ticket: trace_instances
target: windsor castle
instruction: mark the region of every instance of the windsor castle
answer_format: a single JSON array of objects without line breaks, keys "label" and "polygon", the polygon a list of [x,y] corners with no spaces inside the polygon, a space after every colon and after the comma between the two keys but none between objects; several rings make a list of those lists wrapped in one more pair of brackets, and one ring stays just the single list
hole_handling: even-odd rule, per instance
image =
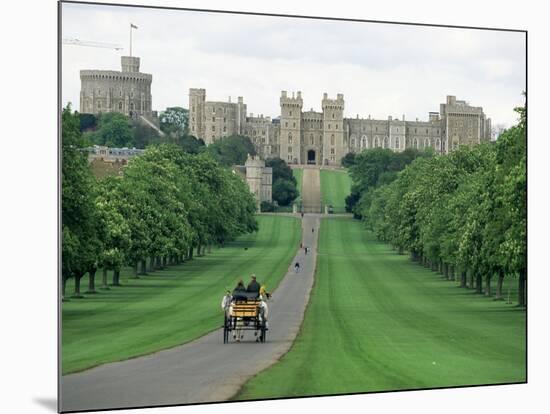
[{"label": "windsor castle", "polygon": [[237,102],[220,102],[206,101],[206,90],[193,88],[189,92],[189,128],[191,135],[204,140],[207,145],[225,136],[244,135],[251,139],[258,153],[265,159],[279,157],[291,164],[339,165],[343,156],[350,152],[355,153],[370,148],[388,148],[394,151],[402,151],[407,148],[424,149],[430,147],[440,153],[447,153],[460,145],[474,145],[491,139],[491,119],[486,117],[481,107],[475,107],[453,96],[447,96],[446,103],[440,104],[440,112],[430,112],[428,121],[411,121],[389,117],[385,120],[366,118],[344,118],[345,103],[343,94],[337,94],[336,99],[330,99],[325,92],[321,104],[322,112],[303,111],[303,102],[300,90],[290,96],[285,90],[280,93],[280,117],[274,118],[247,114],[247,107],[242,97],[238,97]]},{"label": "windsor castle", "polygon": [[[291,164],[306,164],[339,166],[342,158],[349,152],[356,153],[365,149],[381,147],[399,151],[409,148],[424,149],[430,147],[440,153],[447,153],[460,145],[474,145],[491,139],[491,120],[486,117],[481,107],[475,107],[453,96],[447,96],[445,103],[440,104],[439,112],[430,112],[427,121],[412,121],[390,117],[384,120],[365,118],[344,118],[345,103],[343,94],[339,94],[332,100],[325,92],[321,101],[322,112],[304,111],[301,91],[289,95],[285,90],[280,93],[280,115],[274,118],[250,115],[242,97],[238,97],[237,102],[223,102],[207,101],[205,89],[190,88],[189,93],[189,130],[191,135],[204,140],[207,145],[225,136],[244,135],[251,139],[259,156],[264,159],[279,157]],[[140,72],[140,57],[121,56],[121,71],[91,70],[81,70],[80,112],[85,113],[120,112],[139,119],[158,130],[158,114],[152,108],[152,96],[151,91],[152,75]]]}]

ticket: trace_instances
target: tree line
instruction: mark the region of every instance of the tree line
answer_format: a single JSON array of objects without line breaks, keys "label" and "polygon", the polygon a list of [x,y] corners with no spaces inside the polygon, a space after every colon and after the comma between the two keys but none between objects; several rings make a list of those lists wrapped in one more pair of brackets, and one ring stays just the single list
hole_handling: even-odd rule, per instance
[{"label": "tree line", "polygon": [[110,176],[98,182],[92,175],[84,149],[88,143],[80,131],[80,116],[68,106],[62,112],[62,289],[64,298],[67,279],[74,278],[75,296],[80,296],[80,281],[84,275],[89,274],[89,291],[94,292],[96,272],[102,270],[102,286],[107,286],[108,271],[112,271],[112,285],[119,285],[121,267],[129,266],[133,267],[133,276],[191,259],[194,254],[204,254],[211,245],[221,245],[241,234],[257,230],[254,199],[246,183],[229,169],[222,166],[207,153],[189,154],[176,145],[164,144],[149,146],[143,154],[130,160],[120,176]]},{"label": "tree line", "polygon": [[[449,280],[459,280],[461,287],[475,288],[476,292],[493,296],[492,282],[496,280],[496,298],[501,300],[504,277],[517,277],[519,306],[526,306],[526,246],[526,112],[524,107],[515,109],[519,116],[518,124],[503,132],[497,141],[470,147],[463,146],[447,155],[421,154],[406,154],[394,160],[390,154],[367,152],[356,156],[350,168],[354,191],[348,201],[349,207],[380,240],[390,244],[401,253],[408,252],[413,260],[440,272]],[[369,162],[380,158],[385,158],[386,162]]]}]

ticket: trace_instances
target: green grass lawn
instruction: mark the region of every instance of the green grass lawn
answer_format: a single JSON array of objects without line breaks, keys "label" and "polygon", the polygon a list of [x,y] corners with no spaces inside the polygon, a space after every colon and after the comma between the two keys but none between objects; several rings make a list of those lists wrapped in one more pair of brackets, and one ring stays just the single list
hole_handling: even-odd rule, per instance
[{"label": "green grass lawn", "polygon": [[479,384],[521,382],[526,380],[525,349],[526,314],[513,305],[474,294],[472,290],[461,289],[453,282],[443,280],[441,276],[410,261],[406,256],[397,254],[387,246],[378,242],[355,221],[345,218],[329,218],[322,221],[316,279],[301,331],[290,351],[280,361],[248,382],[235,399],[248,399],[442,387]]},{"label": "green grass lawn", "polygon": [[347,172],[338,170],[327,170],[323,169],[320,171],[321,193],[322,201],[323,205],[332,205],[334,213],[345,213],[345,198],[350,194],[351,180]]},{"label": "green grass lawn", "polygon": [[[213,249],[211,253],[183,264],[152,273],[139,279],[129,279],[130,272],[127,268],[122,275],[122,286],[93,295],[63,303],[62,314],[62,374],[78,371],[103,363],[121,360],[142,355],[190,341],[223,325],[223,317],[219,304],[226,288],[232,289],[241,276],[247,284],[251,273],[255,273],[261,283],[265,283],[270,290],[275,288],[284,275],[297,249],[301,235],[300,220],[291,217],[259,216],[258,220],[260,229],[257,233],[246,235],[222,248]],[[70,282],[67,286],[67,296],[73,291]],[[82,281],[83,292],[88,281],[86,276]]]}]

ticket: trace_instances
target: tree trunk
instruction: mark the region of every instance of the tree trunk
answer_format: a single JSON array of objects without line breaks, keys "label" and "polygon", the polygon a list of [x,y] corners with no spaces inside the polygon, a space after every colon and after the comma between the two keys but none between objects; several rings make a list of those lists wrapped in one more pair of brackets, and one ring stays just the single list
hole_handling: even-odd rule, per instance
[{"label": "tree trunk", "polygon": [[497,287],[495,300],[503,300],[502,294],[502,290],[504,277],[504,272],[499,270],[497,282]]},{"label": "tree trunk", "polygon": [[81,274],[78,274],[74,276],[75,280],[74,290],[74,294],[73,297],[79,298],[83,297],[82,296],[80,292],[80,284],[82,276]]},{"label": "tree trunk", "polygon": [[450,280],[449,273],[449,265],[446,263],[443,264],[444,275],[447,280]]},{"label": "tree trunk", "polygon": [[193,259],[193,248],[192,246],[189,248],[189,252],[188,259],[191,260]]},{"label": "tree trunk", "polygon": [[141,267],[140,274],[144,275],[147,274],[146,264],[146,260],[141,260]]},{"label": "tree trunk", "polygon": [[168,257],[164,256],[162,258],[162,266],[164,269],[167,265],[167,258]]},{"label": "tree trunk", "polygon": [[521,270],[520,273],[518,280],[518,306],[523,307],[527,306],[526,287],[527,282],[526,278],[526,274],[525,270]]},{"label": "tree trunk", "polygon": [[113,281],[112,285],[115,286],[120,286],[120,269],[115,269],[113,273]]},{"label": "tree trunk", "polygon": [[107,282],[108,271],[106,267],[105,266],[102,270],[102,284],[101,289],[108,290],[109,288]]},{"label": "tree trunk", "polygon": [[197,247],[197,254],[196,252],[197,256],[201,257],[200,256],[202,255],[202,250],[201,252],[202,246],[200,243]]},{"label": "tree trunk", "polygon": [[456,275],[455,273],[456,269],[454,265],[450,265],[450,280],[455,281],[456,279]]},{"label": "tree trunk", "polygon": [[132,278],[137,279],[139,278],[138,273],[138,262],[136,262],[133,266],[133,273]]},{"label": "tree trunk", "polygon": [[460,275],[460,287],[462,288],[466,288],[467,286],[467,273],[465,270],[461,270]]},{"label": "tree trunk", "polygon": [[62,277],[62,301],[64,301],[65,300],[66,284],[68,278],[63,276]]},{"label": "tree trunk", "polygon": [[208,244],[208,251],[207,249],[208,253],[210,253],[212,252],[212,245],[210,244]]},{"label": "tree trunk", "polygon": [[155,260],[154,256],[150,256],[149,266],[149,270],[150,272],[154,272],[155,270]]},{"label": "tree trunk", "polygon": [[93,268],[89,270],[89,272],[88,291],[85,293],[91,294],[96,293],[95,286],[95,277],[97,269],[98,268]]},{"label": "tree trunk", "polygon": [[469,289],[473,289],[474,287],[474,272],[471,270],[469,270],[469,283],[468,287]]},{"label": "tree trunk", "polygon": [[482,275],[478,272],[476,272],[475,283],[476,281],[476,293],[480,294],[483,293],[482,285],[483,281]]},{"label": "tree trunk", "polygon": [[491,278],[492,274],[490,272],[485,278],[485,290],[484,295],[490,297],[491,295]]}]

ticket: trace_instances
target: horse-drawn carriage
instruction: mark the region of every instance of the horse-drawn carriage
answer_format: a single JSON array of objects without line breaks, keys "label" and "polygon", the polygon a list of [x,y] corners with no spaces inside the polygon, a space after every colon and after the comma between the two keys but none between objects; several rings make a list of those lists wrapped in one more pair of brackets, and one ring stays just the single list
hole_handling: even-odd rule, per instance
[{"label": "horse-drawn carriage", "polygon": [[245,292],[240,292],[236,295],[234,294],[230,302],[225,306],[224,319],[223,342],[228,344],[231,334],[238,342],[242,337],[242,331],[253,331],[257,342],[266,342],[266,331],[268,330],[266,318],[265,304],[257,293]]}]

